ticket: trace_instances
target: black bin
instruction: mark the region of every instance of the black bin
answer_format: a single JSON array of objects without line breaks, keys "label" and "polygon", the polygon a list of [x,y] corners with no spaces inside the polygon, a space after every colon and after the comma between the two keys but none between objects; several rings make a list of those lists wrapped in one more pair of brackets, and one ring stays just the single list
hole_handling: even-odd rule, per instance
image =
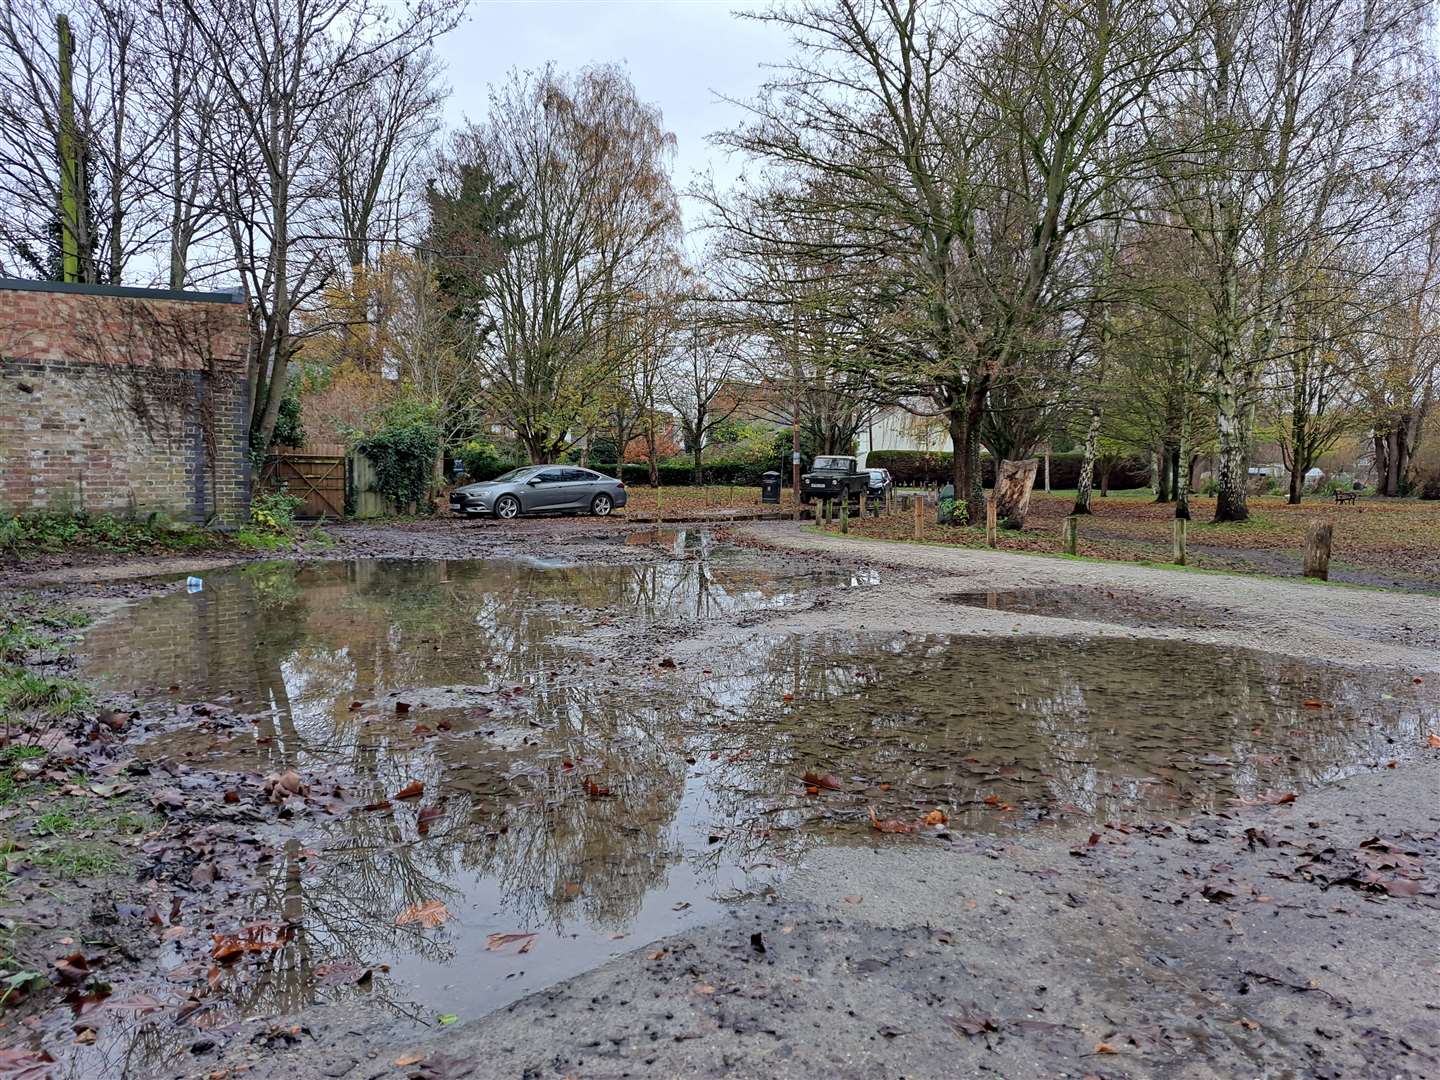
[{"label": "black bin", "polygon": [[781,492],[781,473],[774,471],[766,471],[761,478],[761,501],[765,504],[779,504]]}]

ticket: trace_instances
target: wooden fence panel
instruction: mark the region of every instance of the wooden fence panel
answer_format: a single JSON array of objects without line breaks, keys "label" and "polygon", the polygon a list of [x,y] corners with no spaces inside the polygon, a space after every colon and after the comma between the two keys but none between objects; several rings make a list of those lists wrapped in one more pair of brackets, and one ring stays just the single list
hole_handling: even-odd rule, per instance
[{"label": "wooden fence panel", "polygon": [[296,512],[298,518],[339,518],[344,516],[347,476],[347,459],[341,447],[314,447],[301,450],[284,450],[267,458],[261,473],[261,488],[275,491],[282,486],[291,494],[304,500]]}]

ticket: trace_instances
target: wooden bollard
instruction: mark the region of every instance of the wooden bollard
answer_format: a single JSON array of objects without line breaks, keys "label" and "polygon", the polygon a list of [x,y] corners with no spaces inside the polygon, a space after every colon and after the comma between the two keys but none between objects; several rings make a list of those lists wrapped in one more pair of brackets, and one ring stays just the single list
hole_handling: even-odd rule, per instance
[{"label": "wooden bollard", "polygon": [[1331,553],[1333,526],[1332,522],[1311,521],[1307,528],[1303,576],[1328,581],[1328,567]]},{"label": "wooden bollard", "polygon": [[913,536],[915,540],[923,540],[923,524],[924,502],[923,496],[918,494],[912,497],[913,521]]},{"label": "wooden bollard", "polygon": [[842,534],[848,534],[849,526],[849,512],[848,514],[849,501],[848,497],[842,500],[840,506],[840,530]]},{"label": "wooden bollard", "polygon": [[986,537],[987,545],[991,548],[998,548],[997,506],[993,494],[986,502]]},{"label": "wooden bollard", "polygon": [[1062,529],[1064,552],[1072,556],[1077,554],[1078,540],[1078,517],[1072,514],[1067,516],[1064,520]]},{"label": "wooden bollard", "polygon": [[1172,561],[1177,565],[1183,566],[1187,565],[1187,553],[1188,521],[1183,518],[1175,518],[1173,524],[1173,540]]},{"label": "wooden bollard", "polygon": [[862,491],[859,497],[859,507],[858,505],[859,516],[863,519],[866,513],[867,493]]}]

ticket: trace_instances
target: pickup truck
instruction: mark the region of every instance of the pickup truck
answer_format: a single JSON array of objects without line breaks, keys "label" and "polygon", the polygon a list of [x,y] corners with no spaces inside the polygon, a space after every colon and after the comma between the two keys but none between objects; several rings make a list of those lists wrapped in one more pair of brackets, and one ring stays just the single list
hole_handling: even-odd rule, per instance
[{"label": "pickup truck", "polygon": [[826,455],[816,457],[809,472],[802,474],[800,488],[801,502],[807,504],[816,499],[838,499],[845,496],[851,501],[857,501],[860,495],[867,490],[870,478],[868,473],[859,470],[856,457]]}]

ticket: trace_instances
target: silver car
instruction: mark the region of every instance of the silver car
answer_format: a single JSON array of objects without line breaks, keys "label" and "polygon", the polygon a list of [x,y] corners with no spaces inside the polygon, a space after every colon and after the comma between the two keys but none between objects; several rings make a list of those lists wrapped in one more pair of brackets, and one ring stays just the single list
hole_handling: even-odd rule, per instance
[{"label": "silver car", "polygon": [[597,516],[607,516],[613,509],[626,506],[627,496],[623,481],[586,469],[568,466],[542,466],[516,468],[493,480],[466,485],[451,492],[449,501],[452,513],[468,517],[491,514],[500,519],[512,519],[523,514],[588,512]]}]

